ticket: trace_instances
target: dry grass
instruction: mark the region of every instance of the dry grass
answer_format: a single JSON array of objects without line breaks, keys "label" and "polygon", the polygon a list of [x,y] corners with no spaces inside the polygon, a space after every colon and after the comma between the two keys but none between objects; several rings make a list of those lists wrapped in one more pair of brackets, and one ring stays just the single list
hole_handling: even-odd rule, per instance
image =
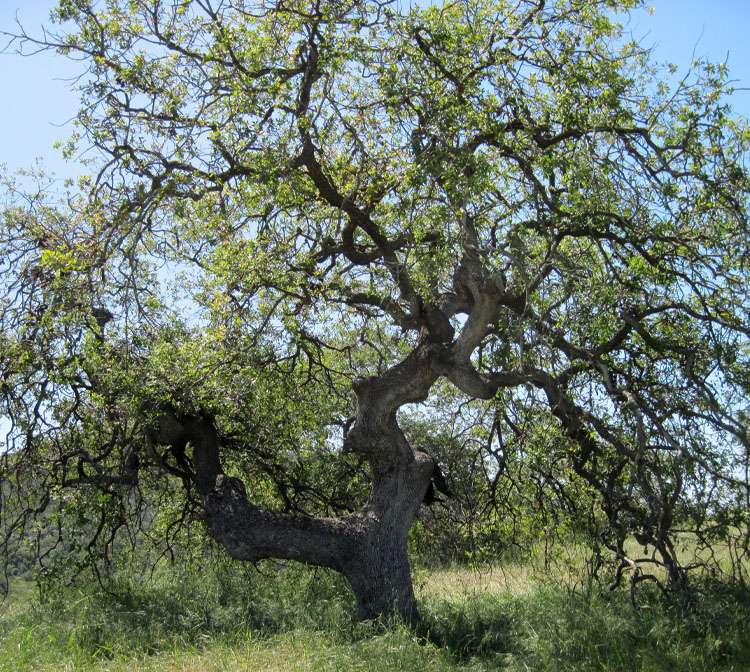
[{"label": "dry grass", "polygon": [[455,597],[471,593],[495,594],[506,593],[517,595],[528,593],[534,589],[536,572],[530,565],[513,564],[475,568],[457,567],[440,570],[424,571],[417,573],[415,582],[418,598],[429,594],[446,597]]}]

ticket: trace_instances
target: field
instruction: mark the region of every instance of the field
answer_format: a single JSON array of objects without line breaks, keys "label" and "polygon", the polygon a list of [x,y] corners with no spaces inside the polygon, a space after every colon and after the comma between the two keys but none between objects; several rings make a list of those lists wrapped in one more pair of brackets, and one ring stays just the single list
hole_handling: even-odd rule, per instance
[{"label": "field", "polygon": [[415,579],[422,617],[417,627],[357,623],[349,590],[335,574],[293,565],[266,563],[259,570],[239,564],[211,561],[199,569],[162,568],[153,574],[122,575],[114,597],[92,587],[69,587],[41,600],[33,584],[18,582],[0,617],[0,668],[5,672],[44,670],[197,672],[274,670],[283,671],[347,671],[408,670],[419,671],[548,670],[552,671],[615,670],[691,671],[750,670],[750,601],[743,591],[711,588],[699,593],[691,605],[676,604],[644,589],[635,608],[627,590],[610,591],[577,579],[567,566],[543,569],[531,563],[510,562],[479,570],[461,567],[415,569]]}]

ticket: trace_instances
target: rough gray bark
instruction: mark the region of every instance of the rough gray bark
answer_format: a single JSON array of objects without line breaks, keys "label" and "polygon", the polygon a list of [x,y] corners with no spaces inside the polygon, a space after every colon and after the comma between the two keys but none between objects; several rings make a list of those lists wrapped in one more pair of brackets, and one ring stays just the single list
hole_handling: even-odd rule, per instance
[{"label": "rough gray bark", "polygon": [[207,470],[194,480],[205,509],[209,532],[233,558],[252,561],[268,558],[290,559],[339,571],[347,578],[356,596],[360,618],[367,619],[395,612],[412,622],[417,615],[406,548],[408,531],[432,477],[434,463],[427,454],[412,451],[395,422],[395,416],[384,426],[371,433],[358,430],[358,439],[375,455],[378,449],[399,452],[399,458],[390,464],[382,459],[373,460],[373,485],[370,499],[361,510],[341,518],[308,518],[269,511],[249,501],[242,480],[224,475],[214,449],[218,442],[216,431],[208,422],[189,419],[182,422],[173,416],[166,416],[157,438],[160,443],[176,442],[189,434],[195,463],[205,465]]}]

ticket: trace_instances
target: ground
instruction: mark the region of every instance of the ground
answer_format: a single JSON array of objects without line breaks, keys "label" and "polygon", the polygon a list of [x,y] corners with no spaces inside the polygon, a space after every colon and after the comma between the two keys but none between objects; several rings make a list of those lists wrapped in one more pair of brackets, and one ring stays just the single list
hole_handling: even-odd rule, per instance
[{"label": "ground", "polygon": [[742,591],[707,591],[687,610],[644,590],[635,609],[626,590],[607,591],[583,579],[576,557],[559,556],[551,566],[533,557],[481,567],[416,568],[414,577],[423,620],[414,628],[358,623],[353,599],[344,582],[332,573],[272,562],[262,567],[263,574],[234,563],[212,562],[200,569],[162,568],[146,582],[142,574],[122,575],[119,601],[89,588],[68,588],[41,603],[28,586],[21,585],[0,619],[0,669],[10,672],[32,670],[139,672],[342,671],[412,670],[416,671],[545,670],[654,670],[750,670],[750,631],[743,626],[750,618],[750,601]]}]

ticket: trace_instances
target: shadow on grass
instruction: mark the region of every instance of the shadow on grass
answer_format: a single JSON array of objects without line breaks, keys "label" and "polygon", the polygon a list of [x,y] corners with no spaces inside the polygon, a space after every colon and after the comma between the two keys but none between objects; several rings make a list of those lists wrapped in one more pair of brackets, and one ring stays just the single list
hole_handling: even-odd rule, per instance
[{"label": "shadow on grass", "polygon": [[457,659],[465,659],[475,657],[492,657],[510,652],[516,635],[514,631],[515,623],[504,602],[489,596],[468,595],[459,600],[437,599],[427,600],[422,606],[422,616],[416,627],[416,631],[422,640],[448,652]]}]

